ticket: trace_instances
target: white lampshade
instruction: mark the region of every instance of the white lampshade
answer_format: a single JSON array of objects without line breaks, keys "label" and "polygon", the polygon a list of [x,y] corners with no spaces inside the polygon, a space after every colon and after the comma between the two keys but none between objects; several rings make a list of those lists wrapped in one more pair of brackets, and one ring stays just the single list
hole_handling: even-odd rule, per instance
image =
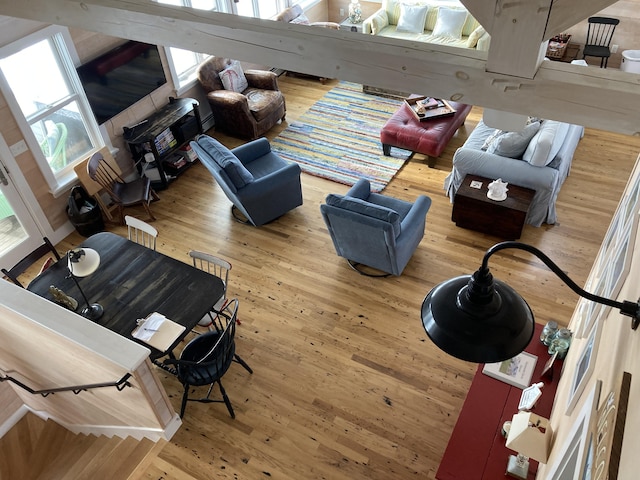
[{"label": "white lampshade", "polygon": [[[95,272],[100,264],[100,257],[97,251],[89,248],[81,248],[70,251],[68,257],[68,267],[70,272],[77,277],[84,277],[90,275]],[[74,256],[78,259],[75,261],[71,260]]]},{"label": "white lampshade", "polygon": [[552,430],[547,419],[534,414],[530,412],[521,412],[514,415],[512,421],[506,442],[506,447],[511,449],[525,456],[542,463],[546,463],[549,457],[552,435]]}]

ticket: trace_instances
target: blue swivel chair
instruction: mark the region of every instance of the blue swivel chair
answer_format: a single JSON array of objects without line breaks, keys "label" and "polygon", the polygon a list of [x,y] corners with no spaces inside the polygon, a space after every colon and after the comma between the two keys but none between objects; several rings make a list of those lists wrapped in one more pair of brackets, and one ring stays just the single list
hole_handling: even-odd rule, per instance
[{"label": "blue swivel chair", "polygon": [[[431,198],[421,195],[412,203],[371,192],[369,180],[361,179],[343,196],[330,193],[326,198],[326,203],[321,205],[321,211],[338,255],[347,259],[350,265],[360,273],[373,276],[400,275],[424,236],[426,216],[431,204]],[[375,274],[362,266],[384,272],[384,274]]]},{"label": "blue swivel chair", "polygon": [[301,169],[297,163],[289,163],[271,151],[270,144],[266,138],[260,138],[230,150],[210,136],[201,135],[189,144],[197,154],[200,160],[214,177],[232,204],[232,214],[238,221],[258,226],[265,224],[279,217],[303,203],[300,179]]}]

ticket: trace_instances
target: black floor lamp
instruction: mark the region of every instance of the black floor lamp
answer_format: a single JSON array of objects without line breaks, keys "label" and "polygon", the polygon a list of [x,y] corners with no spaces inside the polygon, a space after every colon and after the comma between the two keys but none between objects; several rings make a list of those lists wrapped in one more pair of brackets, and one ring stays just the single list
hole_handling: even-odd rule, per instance
[{"label": "black floor lamp", "polygon": [[97,251],[87,248],[81,248],[68,251],[68,269],[71,277],[74,281],[86,303],[86,307],[81,310],[81,314],[85,317],[94,321],[100,318],[104,312],[103,307],[97,303],[90,303],[79,283],[77,277],[85,277],[90,275],[96,271],[100,263],[100,257]]},{"label": "black floor lamp", "polygon": [[535,325],[534,316],[528,304],[516,291],[504,282],[494,279],[488,267],[488,261],[491,255],[501,250],[510,248],[524,250],[535,255],[554,273],[577,294],[589,300],[619,309],[622,314],[632,317],[632,329],[636,330],[640,322],[640,303],[627,301],[620,302],[592,294],[582,289],[572,280],[547,256],[537,248],[518,242],[502,242],[493,246],[485,253],[481,267],[474,274],[456,277],[439,284],[428,293],[423,302],[421,312],[422,322],[428,336],[440,349],[453,356],[467,361],[479,363],[493,363],[510,359],[524,350],[532,339]]}]

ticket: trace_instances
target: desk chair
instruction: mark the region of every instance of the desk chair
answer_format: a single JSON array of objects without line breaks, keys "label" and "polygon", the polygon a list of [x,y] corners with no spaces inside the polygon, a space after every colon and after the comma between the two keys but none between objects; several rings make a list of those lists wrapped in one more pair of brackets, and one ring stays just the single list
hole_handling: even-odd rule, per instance
[{"label": "desk chair", "polygon": [[[24,285],[17,278],[26,271],[33,264],[47,254],[52,254],[59,261],[61,258],[54,246],[47,237],[43,238],[44,243],[31,252],[16,264],[15,266],[8,270],[4,268],[1,269],[2,273],[10,280],[17,285],[24,288]],[[50,259],[45,262],[42,270],[47,269]]]},{"label": "desk chair", "polygon": [[99,183],[102,187],[109,195],[112,201],[118,208],[118,212],[122,223],[124,223],[124,216],[123,211],[125,207],[141,205],[145,208],[150,220],[155,220],[149,205],[152,200],[160,200],[155,191],[151,187],[149,177],[140,177],[130,182],[125,182],[112,165],[106,161],[102,153],[97,152],[92,155],[87,164],[87,171],[91,179]]},{"label": "desk chair", "polygon": [[611,53],[610,48],[611,41],[616,27],[619,23],[619,19],[604,17],[590,17],[588,20],[588,30],[585,45],[583,51],[583,59],[588,56],[601,57],[600,68],[606,68]]},{"label": "desk chair", "polygon": [[156,241],[158,233],[157,229],[145,222],[134,217],[127,215],[124,219],[128,229],[128,239],[156,251]]},{"label": "desk chair", "polygon": [[[205,403],[225,403],[231,417],[235,418],[234,410],[222,384],[221,379],[233,362],[240,363],[251,375],[254,371],[235,352],[235,333],[238,305],[238,299],[230,300],[219,314],[224,325],[221,331],[213,330],[198,336],[189,342],[183,350],[179,359],[164,359],[163,365],[175,367],[177,377],[184,387],[180,415],[182,419],[188,401],[195,401]],[[207,396],[199,398],[189,398],[190,387],[196,387],[209,385]],[[222,399],[211,399],[210,397],[213,387],[217,382],[222,395]]]},{"label": "desk chair", "polygon": [[198,326],[209,327],[209,330],[216,330],[220,331],[223,329],[219,323],[218,313],[224,308],[227,302],[228,276],[232,267],[230,263],[223,259],[207,253],[192,250],[188,253],[192,259],[194,267],[204,271],[210,274],[218,277],[223,281],[224,287],[224,291],[222,295],[215,303],[211,311],[199,321]]}]

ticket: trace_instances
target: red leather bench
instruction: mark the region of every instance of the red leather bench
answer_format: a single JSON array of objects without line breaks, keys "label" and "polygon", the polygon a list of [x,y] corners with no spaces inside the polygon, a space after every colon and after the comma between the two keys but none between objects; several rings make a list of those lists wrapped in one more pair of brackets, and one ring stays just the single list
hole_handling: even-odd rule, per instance
[{"label": "red leather bench", "polygon": [[470,111],[472,106],[456,102],[449,101],[449,104],[456,110],[455,115],[423,121],[419,121],[409,107],[404,103],[383,126],[380,135],[384,155],[389,156],[391,147],[396,147],[427,155],[429,167],[433,167],[437,158],[441,155],[446,146],[457,130],[464,122]]}]

